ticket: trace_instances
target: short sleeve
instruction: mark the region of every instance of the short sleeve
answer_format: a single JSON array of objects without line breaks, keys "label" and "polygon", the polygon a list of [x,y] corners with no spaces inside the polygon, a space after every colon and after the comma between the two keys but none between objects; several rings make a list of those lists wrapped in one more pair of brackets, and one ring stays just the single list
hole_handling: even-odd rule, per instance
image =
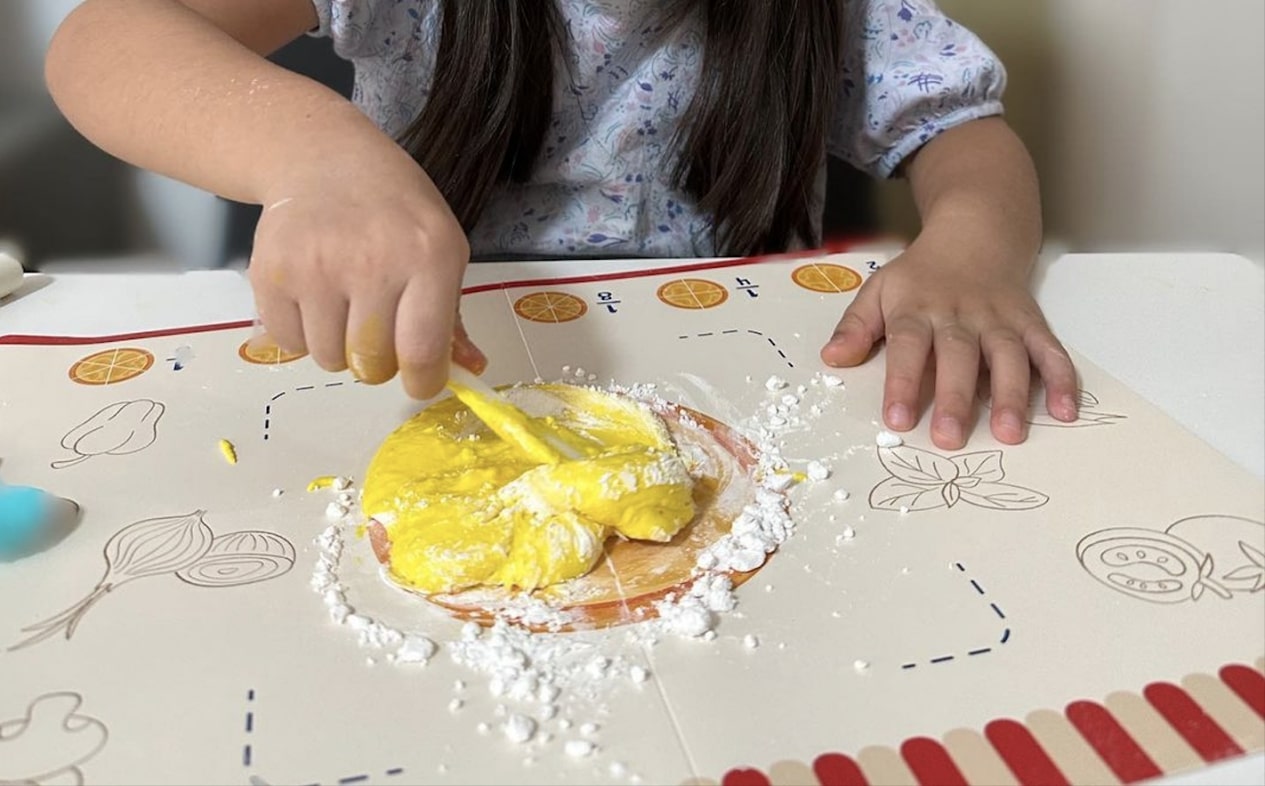
[{"label": "short sleeve", "polygon": [[439,23],[439,0],[394,0],[390,2],[379,0],[312,0],[318,19],[318,25],[309,35],[332,38],[335,52],[344,59],[351,59],[380,56],[406,45],[412,40],[433,40],[437,35]]},{"label": "short sleeve", "polygon": [[939,133],[970,120],[1001,114],[1007,74],[998,58],[977,36],[945,15],[932,0],[848,0],[846,22],[844,64],[828,146],[830,153],[877,177],[889,177],[905,158]]}]

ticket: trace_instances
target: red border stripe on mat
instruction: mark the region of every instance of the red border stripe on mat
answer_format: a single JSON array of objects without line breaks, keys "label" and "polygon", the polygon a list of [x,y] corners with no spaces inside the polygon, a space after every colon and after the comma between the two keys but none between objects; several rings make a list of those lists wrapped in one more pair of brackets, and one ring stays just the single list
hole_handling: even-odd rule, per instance
[{"label": "red border stripe on mat", "polygon": [[722,786],[772,786],[769,780],[760,770],[754,769],[733,769],[724,775],[722,779]]},{"label": "red border stripe on mat", "polygon": [[985,728],[985,735],[1015,776],[1023,786],[1070,786],[1069,782],[1032,734],[1021,724],[1009,718],[990,722]]},{"label": "red border stripe on mat", "polygon": [[827,753],[819,756],[813,761],[813,770],[822,786],[869,786],[868,781],[858,764],[849,756],[838,753]]},{"label": "red border stripe on mat", "polygon": [[1143,691],[1144,697],[1164,718],[1195,750],[1207,762],[1212,762],[1238,755],[1243,755],[1244,751],[1183,689],[1170,683],[1149,684]]},{"label": "red border stripe on mat", "polygon": [[1222,668],[1219,672],[1220,678],[1234,693],[1254,710],[1260,717],[1265,718],[1265,675],[1247,666],[1236,664],[1230,664]]},{"label": "red border stripe on mat", "polygon": [[1090,701],[1076,701],[1068,705],[1065,711],[1066,717],[1112,771],[1123,783],[1130,783],[1163,775],[1162,771],[1119,722],[1105,707]]},{"label": "red border stripe on mat", "polygon": [[25,345],[77,345],[109,343],[151,338],[172,336],[250,327],[255,323],[251,320],[238,321],[162,329],[112,335],[84,337],[80,336],[19,335],[0,335],[0,344]]},{"label": "red border stripe on mat", "polygon": [[935,740],[927,737],[915,737],[907,740],[900,746],[900,752],[906,763],[922,786],[968,786],[968,782],[943,746]]}]

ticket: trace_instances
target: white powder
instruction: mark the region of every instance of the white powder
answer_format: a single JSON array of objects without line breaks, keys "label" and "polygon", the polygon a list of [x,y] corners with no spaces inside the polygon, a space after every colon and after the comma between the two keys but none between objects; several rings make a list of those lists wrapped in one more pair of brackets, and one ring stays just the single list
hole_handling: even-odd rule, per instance
[{"label": "white powder", "polygon": [[851,495],[846,489],[838,489],[832,493],[833,499],[837,502],[843,502],[848,500]]},{"label": "white powder", "polygon": [[409,635],[404,637],[403,642],[395,653],[395,662],[402,663],[426,664],[434,656],[438,648],[434,641],[424,636],[418,635]]},{"label": "white powder", "polygon": [[845,525],[845,526],[838,536],[842,541],[852,540],[856,534],[855,529],[849,525]]},{"label": "white powder", "polygon": [[597,749],[595,744],[587,740],[577,739],[567,741],[564,747],[566,755],[573,758],[586,758],[592,755]]},{"label": "white powder", "polygon": [[277,498],[281,497],[285,493],[283,489],[279,488],[274,488],[272,492],[272,497]]},{"label": "white powder", "polygon": [[837,375],[829,374],[823,374],[820,378],[823,385],[829,388],[842,388],[844,385],[844,380]]},{"label": "white powder", "polygon": [[351,487],[352,483],[348,477],[340,476],[336,476],[332,482],[332,488],[337,492],[341,492],[346,490]]},{"label": "white powder", "polygon": [[859,660],[855,660],[853,664],[854,670],[860,673],[864,672],[868,670],[870,665],[868,661],[857,659]]},{"label": "white powder", "polygon": [[662,624],[671,632],[686,638],[698,638],[710,631],[714,622],[712,614],[698,597],[690,595],[678,601],[670,594],[666,600],[655,604]]},{"label": "white powder", "polygon": [[[640,686],[652,677],[645,667],[601,653],[602,641],[574,634],[532,633],[520,625],[555,631],[575,622],[571,615],[530,596],[515,598],[496,609],[497,620],[486,628],[472,622],[462,626],[460,637],[444,647],[455,663],[479,675],[498,702],[494,724],[513,742],[543,745],[553,737],[539,726],[548,721],[565,733],[573,722],[559,715],[577,711],[576,700],[599,701],[621,679]],[[788,433],[812,427],[801,414],[801,406],[819,415],[820,408],[802,401],[809,388],[802,385],[767,404],[767,416],[744,423],[732,421],[755,446],[754,498],[740,508],[730,532],[699,554],[692,583],[654,605],[658,616],[628,628],[630,640],[653,647],[662,634],[713,641],[721,615],[735,610],[737,599],[729,572],[757,569],[795,530],[787,494],[797,482],[781,452]],[[343,550],[342,529],[349,505],[341,495],[333,502],[344,509],[316,540],[319,554],[311,582],[335,622],[353,630],[361,647],[397,648],[386,657],[396,663],[425,663],[437,653],[438,646],[424,635],[391,630],[350,606],[337,572]],[[652,412],[666,413],[670,406],[651,383],[620,388],[612,384],[608,389],[639,401]],[[569,739],[562,747],[568,756],[586,759],[599,751],[591,739]],[[688,454],[679,466],[664,467],[664,477],[702,466],[709,456]],[[832,471],[823,460],[809,460],[805,474],[812,480],[826,480]],[[788,388],[787,381],[775,375],[764,384],[771,393]],[[588,720],[578,723],[579,735],[593,736],[600,726]],[[762,643],[750,633],[742,638],[744,648],[755,649]],[[447,703],[451,713],[461,710],[467,702],[455,696]],[[346,493],[352,484],[343,477],[334,481],[334,490]],[[609,771],[618,778],[629,774],[626,765],[615,763]],[[592,381],[594,376],[579,368],[572,377]],[[704,428],[687,417],[682,417],[684,428]],[[484,721],[475,728],[487,735],[493,726]],[[629,485],[628,479],[612,476],[607,482]],[[453,690],[462,691],[466,684],[458,679]],[[823,378],[826,387],[838,387]]]},{"label": "white powder", "polygon": [[806,474],[811,481],[821,481],[830,477],[831,473],[831,469],[823,463],[814,459],[808,463],[806,470]]},{"label": "white powder", "polygon": [[877,446],[881,448],[894,448],[903,445],[903,440],[901,436],[892,432],[885,430],[881,430],[877,435],[875,441]]},{"label": "white powder", "polygon": [[509,716],[503,726],[504,735],[512,742],[519,744],[527,743],[536,734],[537,724],[535,720],[523,714],[515,713]]},{"label": "white powder", "polygon": [[326,508],[325,513],[326,517],[331,520],[340,520],[346,516],[348,512],[348,508],[335,501],[329,503]]}]

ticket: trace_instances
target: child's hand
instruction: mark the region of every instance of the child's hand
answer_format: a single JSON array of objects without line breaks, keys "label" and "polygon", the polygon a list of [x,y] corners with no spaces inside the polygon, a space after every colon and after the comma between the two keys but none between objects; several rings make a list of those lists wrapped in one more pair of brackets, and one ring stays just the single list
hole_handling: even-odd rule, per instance
[{"label": "child's hand", "polygon": [[260,318],[271,337],[287,351],[308,352],[321,367],[332,372],[350,368],[358,379],[376,385],[400,373],[408,394],[421,400],[437,394],[447,380],[449,357],[478,373],[487,361],[468,339],[458,317],[459,288],[470,253],[465,234],[434,185],[408,157],[386,161],[357,162],[336,170],[310,173],[273,190],[257,228],[249,273]]},{"label": "child's hand", "polygon": [[880,339],[887,342],[887,367],[883,406],[884,422],[898,432],[910,429],[919,421],[920,395],[929,360],[935,376],[931,434],[933,442],[943,450],[961,449],[973,425],[979,379],[985,366],[991,381],[991,431],[999,441],[1010,444],[1022,442],[1026,436],[1031,364],[1039,372],[1046,390],[1046,406],[1051,416],[1067,422],[1077,418],[1077,381],[1073,363],[1052,333],[1027,288],[1026,271],[958,265],[915,247],[880,269],[864,284],[821,352],[824,361],[833,366],[852,366],[863,362]]}]

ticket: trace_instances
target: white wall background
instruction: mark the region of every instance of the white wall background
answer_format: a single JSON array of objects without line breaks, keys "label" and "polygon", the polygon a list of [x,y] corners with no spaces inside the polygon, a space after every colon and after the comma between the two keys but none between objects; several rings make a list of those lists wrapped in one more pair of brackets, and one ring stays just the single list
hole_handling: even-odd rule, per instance
[{"label": "white wall background", "polygon": [[[132,204],[128,214],[128,233],[137,251],[156,252],[189,267],[208,267],[218,264],[221,254],[227,209],[226,204],[206,193],[167,178],[145,172],[129,170],[125,190]],[[81,0],[0,0],[0,157],[4,156],[5,123],[19,114],[38,115],[51,100],[47,97],[42,76],[44,51],[58,25]],[[23,149],[10,151],[12,155],[31,155],[27,139]],[[92,220],[92,216],[75,216],[72,220]],[[74,183],[67,183],[65,188],[75,188]]]},{"label": "white wall background", "polygon": [[[941,0],[942,8],[983,37],[1004,59],[1011,75],[1009,118],[1030,146],[1042,174],[1049,242],[1076,250],[1226,250],[1265,260],[1265,0]],[[167,180],[145,175],[135,179],[138,242],[155,246],[193,265],[206,265],[218,254],[219,205],[212,199]],[[0,0],[0,114],[12,97],[42,94],[41,56],[53,29],[78,0]],[[892,229],[909,233],[916,224],[903,184],[888,184],[882,189],[883,215]]]},{"label": "white wall background", "polygon": [[[1133,250],[1207,250],[1236,252],[1259,261],[1265,259],[1265,8],[1263,0],[940,0],[941,8],[977,33],[1001,56],[1009,71],[1008,117],[1032,151],[1042,177],[1048,242],[1080,251]],[[893,226],[907,233],[914,227],[912,208],[899,183],[884,186],[884,215]]]}]

